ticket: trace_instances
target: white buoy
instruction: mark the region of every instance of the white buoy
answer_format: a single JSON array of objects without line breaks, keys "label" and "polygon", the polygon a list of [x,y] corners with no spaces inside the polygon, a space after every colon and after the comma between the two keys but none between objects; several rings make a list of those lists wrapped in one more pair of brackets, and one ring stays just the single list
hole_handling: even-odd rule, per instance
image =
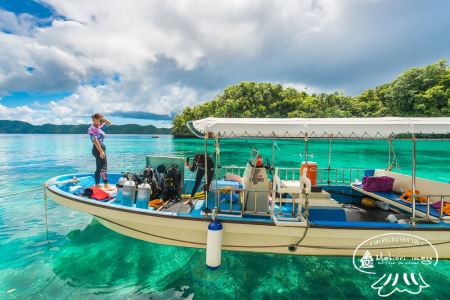
[{"label": "white buoy", "polygon": [[208,226],[207,240],[206,253],[206,264],[209,269],[214,270],[220,266],[221,262],[222,238],[223,228],[221,224],[218,220],[213,220]]}]

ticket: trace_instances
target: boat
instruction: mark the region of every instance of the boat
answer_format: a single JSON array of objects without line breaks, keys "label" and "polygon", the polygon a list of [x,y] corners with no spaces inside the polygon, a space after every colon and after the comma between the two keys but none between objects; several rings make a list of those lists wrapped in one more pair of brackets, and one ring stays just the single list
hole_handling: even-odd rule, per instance
[{"label": "boat", "polygon": [[[183,247],[207,248],[212,222],[220,222],[222,234],[220,248],[224,250],[297,255],[327,255],[352,256],[358,246],[375,236],[397,233],[417,236],[433,245],[439,254],[439,259],[450,259],[450,217],[443,209],[445,203],[450,202],[450,184],[416,177],[416,141],[422,139],[448,139],[450,132],[450,118],[295,118],[291,119],[249,118],[207,118],[189,122],[188,127],[196,136],[204,140],[204,154],[213,153],[215,174],[210,190],[192,206],[185,205],[180,201],[167,208],[158,209],[127,206],[113,199],[103,202],[72,194],[69,189],[80,179],[92,176],[92,174],[67,174],[51,178],[45,185],[46,195],[61,205],[91,215],[105,226],[126,236],[150,242]],[[385,140],[390,143],[397,138],[411,140],[412,163],[411,176],[402,174],[391,169],[339,168],[331,168],[332,141],[341,139],[372,140]],[[230,166],[220,166],[220,142],[227,139],[263,139],[272,141],[272,160],[258,167],[259,149],[253,149],[249,159],[235,158],[241,160]],[[279,138],[302,141],[304,171],[300,171],[300,165],[289,168],[279,167],[274,164],[274,149]],[[324,139],[330,141],[329,166],[316,166],[308,160],[308,146],[311,140]],[[372,176],[385,176],[395,179],[391,192],[366,191],[361,182],[365,174]],[[391,253],[411,257],[429,255],[429,247],[401,245],[388,242],[385,246]],[[146,156],[148,166],[162,161],[179,163],[180,169],[184,171],[183,157]],[[188,193],[193,183],[193,179],[183,178],[182,193]],[[401,192],[411,190],[413,202],[400,198]],[[109,174],[110,183],[115,183],[121,178],[122,174]],[[363,198],[370,198],[374,208],[363,207]],[[395,153],[390,151],[389,162],[394,161]],[[209,139],[214,141],[213,150],[208,144]],[[360,247],[360,250],[369,249],[374,246]],[[434,207],[440,203],[440,209]]]}]

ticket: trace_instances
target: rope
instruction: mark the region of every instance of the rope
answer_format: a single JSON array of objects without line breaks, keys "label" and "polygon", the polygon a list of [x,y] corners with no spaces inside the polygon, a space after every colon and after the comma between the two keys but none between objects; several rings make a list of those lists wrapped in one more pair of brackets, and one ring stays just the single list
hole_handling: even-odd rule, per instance
[{"label": "rope", "polygon": [[[206,246],[206,243],[189,241],[162,236],[146,232],[126,226],[104,218],[94,215],[97,218],[127,229],[133,231],[149,236],[162,239],[181,243],[197,245]],[[283,248],[288,247],[293,245],[288,245],[284,244],[282,245],[257,245],[253,246],[239,245],[223,245],[223,247],[230,248],[243,248],[247,249],[256,248]],[[302,245],[302,247],[307,248],[322,249],[345,250],[354,250],[356,247],[336,247],[332,246],[310,245]],[[406,246],[390,247],[362,247],[358,249],[364,250],[368,250],[372,249],[374,250],[381,249],[381,250],[388,249],[414,248],[428,246],[426,245],[417,245]],[[450,244],[450,241],[444,241],[446,242],[433,243],[434,246],[446,244]]]},{"label": "rope", "polygon": [[44,184],[44,200],[45,218],[46,234],[46,238],[48,245],[49,243],[49,238],[48,221],[48,215],[47,200],[48,196],[47,195],[47,184]]},{"label": "rope", "polygon": [[[288,251],[292,252],[296,251],[299,245],[306,237],[308,231],[310,227],[309,214],[309,195],[306,191],[307,186],[303,183],[301,177],[300,180],[302,191],[305,201],[305,210],[304,214],[306,221],[306,227],[301,238],[295,244],[291,245],[288,246]],[[308,136],[306,133],[305,138],[305,168],[303,172],[307,177],[308,163]],[[330,148],[331,146],[331,138],[330,140]],[[301,173],[300,176],[304,176]],[[301,211],[297,213],[301,213]],[[331,156],[331,151],[330,154]]]},{"label": "rope", "polygon": [[[395,166],[395,169],[398,170],[400,169],[400,164],[399,166],[398,160],[394,146],[392,138],[390,138],[388,139],[389,149],[389,161],[387,171],[391,171],[394,166]],[[391,158],[391,152],[392,154],[392,161]]]},{"label": "rope", "polygon": [[0,198],[4,198],[6,197],[13,196],[21,194],[30,192],[35,191],[39,189],[42,189],[42,186],[38,186],[40,187],[36,187],[28,190],[12,193],[8,194],[0,195]]},{"label": "rope", "polygon": [[41,186],[37,187],[27,190],[13,193],[2,195],[0,195],[0,198],[4,198],[12,196],[18,195],[35,191],[39,190],[43,188],[44,190],[44,202],[45,216],[46,236],[47,243],[49,243],[49,236],[48,223],[48,219],[47,198],[48,200],[47,193],[47,189],[48,185],[46,184],[45,183],[43,187]]},{"label": "rope", "polygon": [[295,244],[291,245],[288,246],[289,251],[294,252],[302,241],[306,238],[307,233],[310,227],[309,214],[309,194],[305,193],[303,194],[305,197],[305,209],[304,214],[306,221],[306,226],[305,231],[304,231],[302,236]]}]

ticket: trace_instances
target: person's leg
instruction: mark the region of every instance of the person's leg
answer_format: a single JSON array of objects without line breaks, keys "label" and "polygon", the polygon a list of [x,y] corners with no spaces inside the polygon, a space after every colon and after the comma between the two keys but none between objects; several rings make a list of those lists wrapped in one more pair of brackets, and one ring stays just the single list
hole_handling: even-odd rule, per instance
[{"label": "person's leg", "polygon": [[110,190],[114,190],[115,188],[110,185],[108,180],[107,171],[107,161],[106,150],[104,146],[103,145],[103,149],[105,153],[105,156],[102,160],[101,158],[101,164],[100,173],[102,180],[103,180],[105,189]]},{"label": "person's leg", "polygon": [[101,160],[101,165],[100,174],[102,179],[105,184],[108,184],[107,167],[107,158],[106,156],[102,159]]},{"label": "person's leg", "polygon": [[197,169],[196,177],[195,181],[194,186],[191,193],[191,198],[188,200],[183,203],[185,204],[191,204],[196,193],[201,183],[203,177],[205,173],[203,169]]},{"label": "person's leg", "polygon": [[214,176],[214,169],[210,170],[209,170],[207,174],[207,178],[206,183],[204,187],[205,192],[208,191],[209,191],[212,180]]},{"label": "person's leg", "polygon": [[196,174],[196,178],[195,181],[194,186],[191,193],[191,197],[192,199],[195,195],[199,187],[204,176],[205,172],[203,169],[198,169]]},{"label": "person's leg", "polygon": [[92,153],[96,160],[96,169],[94,174],[95,182],[96,187],[99,187],[100,181],[101,165],[102,164],[101,161],[100,155],[97,149],[94,144],[93,150],[92,148]]}]

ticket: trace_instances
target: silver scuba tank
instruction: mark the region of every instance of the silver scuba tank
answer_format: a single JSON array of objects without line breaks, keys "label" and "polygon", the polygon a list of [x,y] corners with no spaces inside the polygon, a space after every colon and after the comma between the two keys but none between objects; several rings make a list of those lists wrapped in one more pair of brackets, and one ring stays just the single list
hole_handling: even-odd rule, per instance
[{"label": "silver scuba tank", "polygon": [[136,202],[136,207],[139,208],[148,209],[148,206],[151,193],[151,185],[146,181],[144,182],[138,186]]},{"label": "silver scuba tank", "polygon": [[123,186],[122,199],[122,205],[129,206],[133,206],[135,198],[136,186],[134,181],[129,177],[127,181],[125,182]]},{"label": "silver scuba tank", "polygon": [[121,176],[116,184],[117,191],[116,202],[121,203],[122,203],[123,191],[123,187],[127,179],[126,177],[122,176],[122,178]]}]

